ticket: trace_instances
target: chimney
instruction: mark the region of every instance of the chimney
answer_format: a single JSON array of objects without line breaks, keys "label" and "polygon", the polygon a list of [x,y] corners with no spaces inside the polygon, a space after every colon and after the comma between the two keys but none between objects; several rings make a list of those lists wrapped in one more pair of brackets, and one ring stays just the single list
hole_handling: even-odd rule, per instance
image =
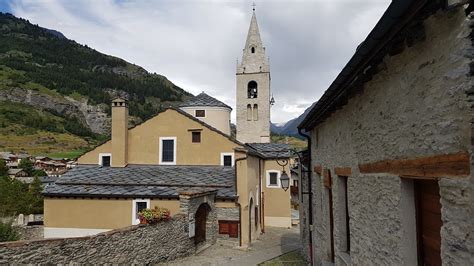
[{"label": "chimney", "polygon": [[122,98],[117,98],[112,101],[111,113],[112,111],[112,135],[111,133],[112,146],[111,167],[123,167],[127,166],[128,142],[128,104],[126,100]]}]

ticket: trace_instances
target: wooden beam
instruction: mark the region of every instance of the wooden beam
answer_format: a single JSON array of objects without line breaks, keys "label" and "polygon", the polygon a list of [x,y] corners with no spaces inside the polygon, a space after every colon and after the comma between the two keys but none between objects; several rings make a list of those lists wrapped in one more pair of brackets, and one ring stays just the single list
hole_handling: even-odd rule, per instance
[{"label": "wooden beam", "polygon": [[352,169],[349,167],[335,167],[334,169],[334,173],[339,176],[343,176],[347,177],[352,176]]},{"label": "wooden beam", "polygon": [[314,167],[314,172],[318,173],[320,176],[322,173],[322,166],[320,165],[318,165]]},{"label": "wooden beam", "polygon": [[323,183],[325,187],[330,188],[331,188],[332,184],[331,175],[329,169],[324,169],[323,172]]},{"label": "wooden beam", "polygon": [[389,173],[407,177],[438,178],[449,176],[468,176],[470,173],[470,164],[469,153],[462,153],[450,154],[410,159],[386,160],[372,163],[362,164],[359,165],[360,173],[368,174],[369,173]]}]

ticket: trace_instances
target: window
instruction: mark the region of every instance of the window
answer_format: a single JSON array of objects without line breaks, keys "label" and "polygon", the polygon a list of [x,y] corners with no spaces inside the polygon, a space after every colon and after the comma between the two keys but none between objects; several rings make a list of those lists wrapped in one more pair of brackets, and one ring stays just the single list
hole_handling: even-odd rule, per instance
[{"label": "window", "polygon": [[254,104],[253,111],[253,120],[256,121],[258,120],[258,105],[256,104]]},{"label": "window", "polygon": [[205,117],[205,110],[195,110],[195,117]]},{"label": "window", "polygon": [[176,137],[160,137],[160,145],[159,149],[160,155],[160,164],[176,165]]},{"label": "window", "polygon": [[251,47],[251,53],[255,53],[255,47]]},{"label": "window", "polygon": [[138,213],[147,208],[150,208],[150,200],[148,199],[137,199],[132,201],[132,224],[135,225],[140,223],[138,215]]},{"label": "window", "polygon": [[196,132],[192,132],[192,143],[200,143],[201,141],[201,132],[195,131]]},{"label": "window", "polygon": [[99,153],[99,165],[100,165],[104,167],[110,167],[111,165],[111,153]]},{"label": "window", "polygon": [[257,98],[258,94],[258,87],[257,82],[253,81],[250,81],[248,84],[248,98]]},{"label": "window", "polygon": [[234,154],[232,153],[221,153],[221,165],[224,166],[234,166]]},{"label": "window", "polygon": [[250,104],[248,104],[247,107],[247,121],[251,121],[252,119],[252,108]]},{"label": "window", "polygon": [[102,159],[102,166],[105,167],[110,167],[110,162],[111,164],[110,160],[110,156],[103,156]]},{"label": "window", "polygon": [[274,170],[271,170],[267,171],[267,181],[266,183],[268,188],[280,188],[280,171]]}]

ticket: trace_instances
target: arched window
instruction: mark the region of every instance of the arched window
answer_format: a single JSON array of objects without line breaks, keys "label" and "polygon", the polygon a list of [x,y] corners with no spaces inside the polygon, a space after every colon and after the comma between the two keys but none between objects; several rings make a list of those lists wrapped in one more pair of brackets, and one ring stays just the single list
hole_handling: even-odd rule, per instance
[{"label": "arched window", "polygon": [[252,54],[255,53],[255,47],[251,47],[251,52]]},{"label": "arched window", "polygon": [[253,120],[256,121],[258,120],[258,105],[256,104],[254,104],[253,109]]},{"label": "arched window", "polygon": [[252,108],[250,104],[248,104],[247,107],[247,120],[250,121],[252,120]]},{"label": "arched window", "polygon": [[258,92],[258,87],[257,82],[253,81],[250,81],[248,84],[248,98],[257,98]]}]

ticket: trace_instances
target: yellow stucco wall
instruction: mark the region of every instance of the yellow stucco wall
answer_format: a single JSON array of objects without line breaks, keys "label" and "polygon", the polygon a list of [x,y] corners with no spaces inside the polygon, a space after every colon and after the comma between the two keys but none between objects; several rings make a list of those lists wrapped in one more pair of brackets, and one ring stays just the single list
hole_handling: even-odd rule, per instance
[{"label": "yellow stucco wall", "polygon": [[[133,199],[85,199],[63,198],[44,198],[44,227],[69,228],[83,228],[106,229],[116,229],[132,225],[132,205]],[[151,208],[156,206],[168,208],[172,215],[180,213],[179,200],[158,200],[152,199],[150,202]]]},{"label": "yellow stucco wall", "polygon": [[205,117],[196,117],[202,121],[212,126],[226,134],[231,135],[230,124],[230,115],[231,111],[227,108],[219,107],[182,107],[181,109],[186,112],[193,116],[195,116],[195,110],[205,110]]},{"label": "yellow stucco wall", "polygon": [[155,206],[159,207],[163,207],[169,209],[172,216],[177,214],[180,213],[180,203],[178,199],[168,200],[160,200],[152,199],[150,202],[151,208],[154,208]]},{"label": "yellow stucco wall", "polygon": [[[242,246],[248,246],[250,241],[258,238],[260,234],[260,222],[256,227],[253,219],[249,218],[249,216],[254,215],[254,210],[250,205],[249,207],[251,197],[253,200],[253,207],[257,204],[259,177],[259,158],[249,155],[248,154],[246,160],[238,161],[236,165],[237,169],[237,189],[239,196],[238,201],[241,207],[241,238]],[[249,231],[251,231],[251,240],[249,237]],[[242,155],[238,153],[238,157],[242,157]],[[254,217],[259,221],[259,217]]]},{"label": "yellow stucco wall", "polygon": [[[264,194],[264,214],[266,223],[264,224],[271,226],[277,226],[277,220],[281,220],[280,223],[285,224],[291,226],[291,211],[290,192],[289,188],[286,192],[282,189],[280,187],[276,188],[271,188],[267,187],[267,171],[271,170],[282,171],[282,167],[274,160],[266,160],[264,164],[262,176],[262,190]],[[290,174],[289,167],[288,164],[285,168],[286,173]],[[268,218],[273,217],[275,218]]]},{"label": "yellow stucco wall", "polygon": [[55,198],[44,198],[44,227],[74,228],[115,229],[131,225],[132,215],[132,199],[114,199],[110,200],[104,199],[77,199]]},{"label": "yellow stucco wall", "polygon": [[[176,137],[176,165],[220,165],[221,161],[221,153],[232,153],[234,148],[241,146],[226,137],[181,114],[175,110],[169,109],[164,112],[129,130],[128,135],[128,164],[159,164],[159,137]],[[112,152],[110,141],[85,154],[78,159],[78,164],[98,164],[99,153],[103,153]],[[191,129],[201,129],[201,143],[192,143]]]},{"label": "yellow stucco wall", "polygon": [[102,153],[111,153],[112,151],[112,141],[110,140],[90,151],[84,154],[80,157],[77,159],[78,164],[98,164],[99,162],[99,154]]}]

